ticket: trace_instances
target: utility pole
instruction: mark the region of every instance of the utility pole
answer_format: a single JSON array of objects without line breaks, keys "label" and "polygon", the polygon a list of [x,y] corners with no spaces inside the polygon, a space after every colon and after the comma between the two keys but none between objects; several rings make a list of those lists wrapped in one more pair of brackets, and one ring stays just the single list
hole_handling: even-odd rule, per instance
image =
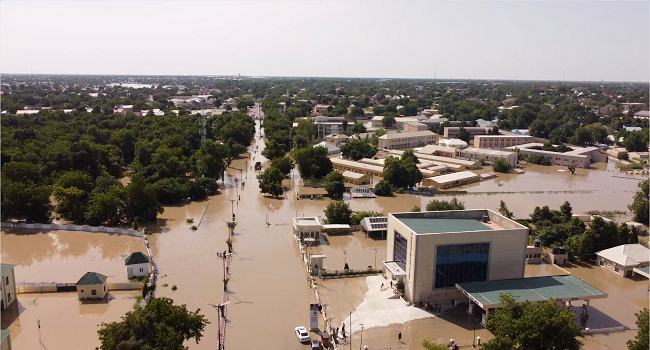
[{"label": "utility pole", "polygon": [[344,264],[347,264],[347,250],[344,249],[343,251],[344,255]]},{"label": "utility pole", "polygon": [[352,320],[351,318],[352,312],[350,312],[350,324],[349,328],[350,338],[350,345],[349,349],[351,350],[352,348]]},{"label": "utility pole", "polygon": [[377,253],[377,249],[374,249],[375,257],[374,264],[375,270],[376,268],[376,263]]},{"label": "utility pole", "polygon": [[360,343],[359,349],[361,350],[363,338],[362,335],[363,337],[363,326],[365,325],[361,324],[360,323],[361,328]]},{"label": "utility pole", "polygon": [[234,207],[234,203],[236,199],[230,199],[231,203],[231,210],[233,221],[235,221]]}]

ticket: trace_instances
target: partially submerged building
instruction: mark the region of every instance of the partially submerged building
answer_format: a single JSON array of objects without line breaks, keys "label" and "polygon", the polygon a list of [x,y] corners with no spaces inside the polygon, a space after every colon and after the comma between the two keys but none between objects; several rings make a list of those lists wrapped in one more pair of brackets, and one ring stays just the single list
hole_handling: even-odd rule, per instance
[{"label": "partially submerged building", "polygon": [[425,178],[422,181],[422,187],[428,187],[432,186],[438,189],[446,189],[461,186],[472,183],[481,181],[481,176],[470,171],[461,171],[463,172],[451,173],[449,174]]},{"label": "partially submerged building", "polygon": [[367,174],[363,174],[350,171],[343,171],[342,174],[344,181],[345,182],[356,185],[360,185],[369,184],[371,181],[371,175]]},{"label": "partially submerged building", "polygon": [[381,217],[367,217],[361,220],[360,224],[362,232],[367,236],[370,237],[386,238],[388,227],[388,217],[383,216]]},{"label": "partially submerged building", "polygon": [[0,293],[2,297],[0,300],[0,310],[5,310],[15,301],[17,297],[15,278],[14,265],[10,264],[0,263],[1,269],[2,281],[0,284]]},{"label": "partially submerged building", "polygon": [[540,143],[529,143],[517,146],[505,147],[510,151],[526,155],[540,155],[549,160],[551,164],[555,165],[566,166],[573,165],[578,168],[589,168],[592,162],[607,162],[608,157],[607,154],[601,153],[597,147],[584,147],[568,146],[574,150],[567,152],[558,152],[536,149],[544,145]]},{"label": "partially submerged building", "polygon": [[80,300],[85,299],[100,299],[104,298],[107,293],[107,278],[105,275],[95,272],[88,272],[82,276],[76,284],[76,288],[78,293],[78,297]]},{"label": "partially submerged building", "polygon": [[636,269],[640,269],[647,268],[650,263],[650,250],[640,244],[624,244],[597,252],[597,265],[625,277],[632,277]]},{"label": "partially submerged building", "polygon": [[322,228],[321,222],[318,217],[297,217],[293,219],[293,234],[302,241],[307,238],[311,238],[316,240],[317,242],[320,240],[320,236]]},{"label": "partially submerged building", "polygon": [[395,213],[388,214],[387,259],[384,263],[386,274],[404,282],[404,297],[411,302],[439,302],[464,299],[469,301],[468,313],[477,317],[484,325],[490,312],[501,306],[499,300],[500,294],[511,293],[517,302],[552,302],[556,300],[564,302],[584,300],[583,315],[588,317],[588,306],[591,299],[606,298],[607,294],[572,275],[524,278],[527,250],[528,228],[491,210],[458,210],[452,211]]},{"label": "partially submerged building", "polygon": [[534,142],[535,138],[531,136],[525,135],[476,135],[473,140],[474,140],[473,146],[479,148],[502,148],[520,145]]},{"label": "partially submerged building", "polygon": [[514,152],[498,150],[480,148],[470,147],[458,151],[457,159],[463,159],[477,161],[488,164],[493,164],[495,160],[502,159],[506,161],[510,164],[511,168],[515,168],[517,164],[517,154]]},{"label": "partially submerged building", "polygon": [[125,264],[127,272],[127,277],[128,279],[148,276],[150,272],[150,262],[148,257],[141,252],[134,252],[128,256],[125,260]]}]

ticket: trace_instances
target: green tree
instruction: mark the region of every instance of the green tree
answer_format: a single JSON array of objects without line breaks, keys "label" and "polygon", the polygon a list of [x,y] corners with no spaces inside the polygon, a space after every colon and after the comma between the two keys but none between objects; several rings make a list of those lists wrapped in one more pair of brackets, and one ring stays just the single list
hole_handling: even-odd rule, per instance
[{"label": "green tree", "polygon": [[623,143],[627,151],[634,152],[643,152],[648,151],[648,130],[646,129],[643,131],[633,131],[628,134]]},{"label": "green tree", "polygon": [[511,211],[510,212],[506,204],[502,199],[500,202],[500,206],[499,211],[502,215],[512,220],[513,214]]},{"label": "green tree", "polygon": [[202,175],[216,180],[222,175],[226,168],[226,159],[228,156],[228,151],[224,145],[205,141],[197,153],[197,171]]},{"label": "green tree", "polygon": [[146,184],[142,175],[138,173],[136,173],[131,176],[131,181],[126,188],[125,215],[130,222],[139,221],[145,222],[154,221],[159,213],[163,213],[164,209],[157,199],[154,187],[150,184]]},{"label": "green tree", "polygon": [[286,176],[290,173],[293,168],[294,164],[292,159],[289,157],[279,157],[281,158],[276,158],[272,161],[270,166],[273,167],[277,168],[279,170]]},{"label": "green tree", "polygon": [[237,105],[236,103],[237,108],[241,111],[241,110],[245,111],[247,107],[251,107],[255,105],[255,102],[250,98],[241,98],[237,100]]},{"label": "green tree", "polygon": [[329,224],[350,224],[352,212],[348,204],[342,201],[338,200],[329,203],[325,211],[325,215]]},{"label": "green tree", "polygon": [[394,116],[384,116],[384,117],[382,120],[382,125],[386,128],[392,128],[396,121]]},{"label": "green tree", "polygon": [[590,131],[590,130],[585,127],[580,127],[575,130],[574,135],[571,139],[571,143],[583,146],[589,145],[593,143],[593,135]]},{"label": "green tree", "polygon": [[323,147],[310,147],[301,148],[292,150],[291,156],[297,166],[301,176],[304,179],[313,177],[316,178],[321,178],[330,173],[333,169],[332,163],[327,154],[327,149]]},{"label": "green tree", "polygon": [[635,339],[627,341],[627,346],[629,350],[645,350],[650,348],[649,343],[649,332],[650,316],[648,308],[644,308],[644,309],[634,314],[637,316],[636,324],[638,328],[638,331]]},{"label": "green tree", "polygon": [[49,186],[35,184],[31,182],[20,182],[3,180],[1,188],[2,198],[2,203],[1,207],[3,220],[10,218],[24,219],[34,222],[48,223],[50,221],[49,214],[52,208],[50,201],[51,190]]},{"label": "green tree", "polygon": [[[358,106],[353,106],[355,107],[351,107],[350,114],[351,117],[355,118],[355,119],[364,115],[364,111],[362,107]],[[355,132],[354,129],[353,127],[353,132]],[[364,130],[363,132],[365,132],[365,127]]]},{"label": "green tree", "polygon": [[503,159],[497,159],[493,162],[492,166],[493,170],[497,172],[506,173],[510,170],[511,166],[509,162],[507,160]]},{"label": "green tree", "polygon": [[376,130],[375,130],[374,134],[376,137],[380,137],[388,133],[387,132],[384,128],[380,128]]},{"label": "green tree", "polygon": [[455,136],[458,139],[460,139],[468,143],[469,143],[471,134],[464,128],[466,127],[461,126],[457,132]]},{"label": "green tree", "polygon": [[187,189],[185,185],[180,182],[178,178],[168,178],[159,180],[152,185],[156,193],[156,197],[160,203],[165,204],[172,204],[179,203],[189,197]]},{"label": "green tree", "polygon": [[500,302],[503,306],[492,313],[488,319],[487,327],[496,337],[487,343],[486,347],[494,349],[494,343],[498,343],[505,345],[514,344],[513,349],[524,349],[537,350],[556,349],[579,350],[582,344],[577,338],[582,336],[580,329],[575,320],[575,315],[552,302],[544,302],[537,304],[532,304],[527,301],[522,304],[518,304],[512,294],[500,294]]},{"label": "green tree", "polygon": [[334,199],[341,199],[346,189],[345,187],[344,180],[342,173],[337,171],[333,171],[324,177],[325,183],[325,187],[327,191],[329,196]]},{"label": "green tree", "polygon": [[356,122],[351,129],[352,133],[357,134],[364,133],[366,132],[366,128],[362,122]]},{"label": "green tree", "polygon": [[99,226],[105,223],[114,226],[118,225],[123,215],[126,195],[125,189],[120,185],[118,186],[112,186],[105,192],[98,189],[95,189],[91,194],[85,214],[86,222],[91,225]]},{"label": "green tree", "polygon": [[210,323],[200,312],[200,308],[193,312],[187,310],[186,305],[174,305],[172,299],[164,298],[153,298],[143,307],[138,307],[134,310],[126,313],[121,322],[102,323],[98,333],[101,344],[100,349],[105,350],[137,349],[141,350],[150,349],[185,349],[184,342],[193,338],[198,343],[202,337],[205,326]]},{"label": "green tree", "polygon": [[421,210],[420,206],[416,205],[412,207],[410,211],[413,212],[420,212]]},{"label": "green tree", "polygon": [[261,154],[268,159],[271,160],[285,156],[287,152],[287,148],[286,145],[277,142],[273,140],[269,140],[266,144],[264,149]]},{"label": "green tree", "polygon": [[392,196],[392,189],[388,181],[382,180],[381,180],[375,184],[374,189],[374,193],[378,196]]},{"label": "green tree", "polygon": [[426,206],[426,211],[436,211],[457,210],[464,210],[465,206],[463,202],[458,201],[456,197],[453,197],[451,201],[439,200],[431,200]]},{"label": "green tree", "polygon": [[262,193],[266,193],[270,194],[274,197],[280,196],[284,191],[282,187],[282,181],[284,178],[284,174],[278,169],[274,167],[269,167],[269,168],[259,173],[257,177],[259,181],[259,186]]},{"label": "green tree", "polygon": [[617,159],[620,160],[629,160],[629,156],[628,152],[619,152],[617,155]]},{"label": "green tree", "polygon": [[567,201],[565,201],[560,207],[560,211],[564,216],[566,221],[568,221],[572,219],[572,208],[571,204]]},{"label": "green tree", "polygon": [[638,187],[642,189],[636,192],[634,199],[632,204],[628,205],[629,210],[634,214],[633,220],[647,225],[649,224],[649,193],[649,180],[646,180],[638,184]]},{"label": "green tree", "polygon": [[354,160],[358,160],[364,158],[371,158],[377,153],[377,149],[366,142],[360,140],[356,140],[341,146],[341,152],[344,157],[353,159]]},{"label": "green tree", "polygon": [[361,221],[362,220],[367,217],[375,217],[382,216],[382,213],[371,211],[353,211],[350,217],[350,224],[355,225],[359,225]]},{"label": "green tree", "polygon": [[422,175],[416,163],[410,158],[402,160],[391,156],[384,161],[384,168],[382,176],[384,180],[388,182],[392,186],[398,188],[410,188],[414,186],[422,180]]},{"label": "green tree", "polygon": [[403,161],[409,159],[414,163],[417,164],[421,163],[420,162],[418,158],[414,153],[412,150],[407,150],[403,153],[402,154],[400,159]]}]

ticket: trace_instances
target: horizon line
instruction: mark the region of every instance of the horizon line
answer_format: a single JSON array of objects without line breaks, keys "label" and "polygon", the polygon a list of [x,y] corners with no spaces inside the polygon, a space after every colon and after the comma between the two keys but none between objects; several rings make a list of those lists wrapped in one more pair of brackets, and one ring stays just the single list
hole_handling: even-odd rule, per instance
[{"label": "horizon line", "polygon": [[[37,76],[103,76],[126,77],[223,77],[246,78],[273,78],[310,79],[352,79],[356,80],[365,79],[409,80],[443,81],[460,82],[485,81],[534,82],[577,83],[608,83],[649,84],[650,81],[639,81],[609,80],[571,80],[529,79],[486,78],[455,78],[451,77],[445,78],[414,78],[392,77],[374,77],[330,76],[292,76],[270,75],[242,75],[220,74],[120,74],[112,73],[108,74],[100,73],[38,73]],[[0,75],[19,75],[34,76],[34,73],[4,73],[0,72]]]}]

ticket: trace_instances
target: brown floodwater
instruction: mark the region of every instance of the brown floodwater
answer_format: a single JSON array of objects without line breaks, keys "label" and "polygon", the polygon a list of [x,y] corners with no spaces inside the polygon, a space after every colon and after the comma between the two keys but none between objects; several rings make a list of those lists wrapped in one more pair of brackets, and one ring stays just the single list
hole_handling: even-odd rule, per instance
[{"label": "brown floodwater", "polygon": [[[92,349],[100,345],[97,332],[101,323],[119,321],[121,316],[133,308],[138,291],[117,291],[108,293],[109,297],[101,302],[82,302],[78,300],[76,293],[19,294],[17,299],[7,311],[3,311],[2,328],[12,330],[11,337],[12,347],[17,350],[28,349]],[[37,321],[40,320],[40,340]]]},{"label": "brown floodwater", "polygon": [[88,271],[98,272],[108,276],[109,283],[127,281],[124,259],[133,252],[144,252],[144,246],[141,238],[128,236],[72,231],[61,231],[3,230],[1,234],[1,255],[3,263],[15,264],[15,275],[17,284],[43,282],[74,283]]},{"label": "brown floodwater", "polygon": [[[275,199],[260,193],[252,166],[256,161],[269,162],[260,154],[265,144],[257,135],[249,155],[234,161],[227,171],[221,193],[204,201],[166,207],[156,223],[147,227],[154,232],[149,239],[160,274],[156,295],[171,298],[193,310],[200,308],[210,321],[199,344],[190,341],[185,344],[192,349],[214,349],[217,343],[217,312],[205,304],[218,302],[221,296],[223,273],[222,261],[213,254],[225,251],[228,234],[226,223],[234,211],[238,222],[233,238],[234,255],[231,271],[226,342],[227,348],[300,349],[307,347],[297,342],[294,332],[295,326],[309,326],[308,304],[316,299],[310,288],[298,247],[292,235],[291,221],[296,215],[325,217],[323,212],[330,200],[298,200],[295,195],[301,181],[296,170],[292,175],[292,187],[283,197]],[[531,166],[521,175],[504,175],[466,187],[472,194],[458,197],[469,208],[485,208],[498,209],[500,200],[504,200],[517,217],[528,217],[535,206],[546,205],[558,208],[566,199],[572,204],[575,212],[591,210],[626,210],[636,190],[638,181],[613,177],[615,173],[606,168],[584,170],[579,168],[574,175],[556,171],[561,168]],[[83,234],[65,239],[52,237],[48,234],[18,235],[2,233],[2,261],[20,264],[15,273],[18,281],[49,276],[56,266],[85,270],[96,261],[108,274],[124,274],[122,259],[132,249],[142,249],[139,238],[131,245],[125,242],[108,243],[102,240],[115,238],[104,234]],[[444,318],[430,318],[364,331],[364,344],[376,348],[382,348],[402,332],[402,343],[394,342],[398,347],[419,348],[422,338],[448,339],[453,337],[464,342],[472,340],[473,323],[464,313]],[[341,268],[346,260],[352,268],[363,268],[374,263],[377,248],[377,264],[386,259],[385,241],[365,238],[359,231],[350,236],[327,236],[327,244],[313,249],[326,254],[325,267]],[[367,210],[385,213],[407,211],[415,205],[423,207],[434,197],[398,194],[393,197],[379,197],[372,199],[343,199],[355,210]],[[84,318],[87,324],[77,330],[80,348],[93,348],[97,343],[95,319]],[[638,309],[643,301],[640,291],[632,308],[610,312],[621,314],[612,318],[626,324],[633,324],[633,307]],[[102,317],[116,322],[128,308],[115,313],[111,305]],[[485,330],[477,328],[477,334],[488,340],[492,336]],[[358,301],[353,300],[341,306],[340,310],[353,308]],[[68,254],[66,248],[57,248],[62,243],[74,248]],[[30,337],[16,336],[33,339],[36,332],[24,330]],[[68,276],[78,280],[76,271]],[[196,232],[189,229],[192,225],[198,225]],[[492,194],[503,191],[512,192],[508,194]],[[66,324],[60,328],[74,329]],[[360,344],[355,339],[354,348]],[[176,284],[177,291],[170,290]]]}]

